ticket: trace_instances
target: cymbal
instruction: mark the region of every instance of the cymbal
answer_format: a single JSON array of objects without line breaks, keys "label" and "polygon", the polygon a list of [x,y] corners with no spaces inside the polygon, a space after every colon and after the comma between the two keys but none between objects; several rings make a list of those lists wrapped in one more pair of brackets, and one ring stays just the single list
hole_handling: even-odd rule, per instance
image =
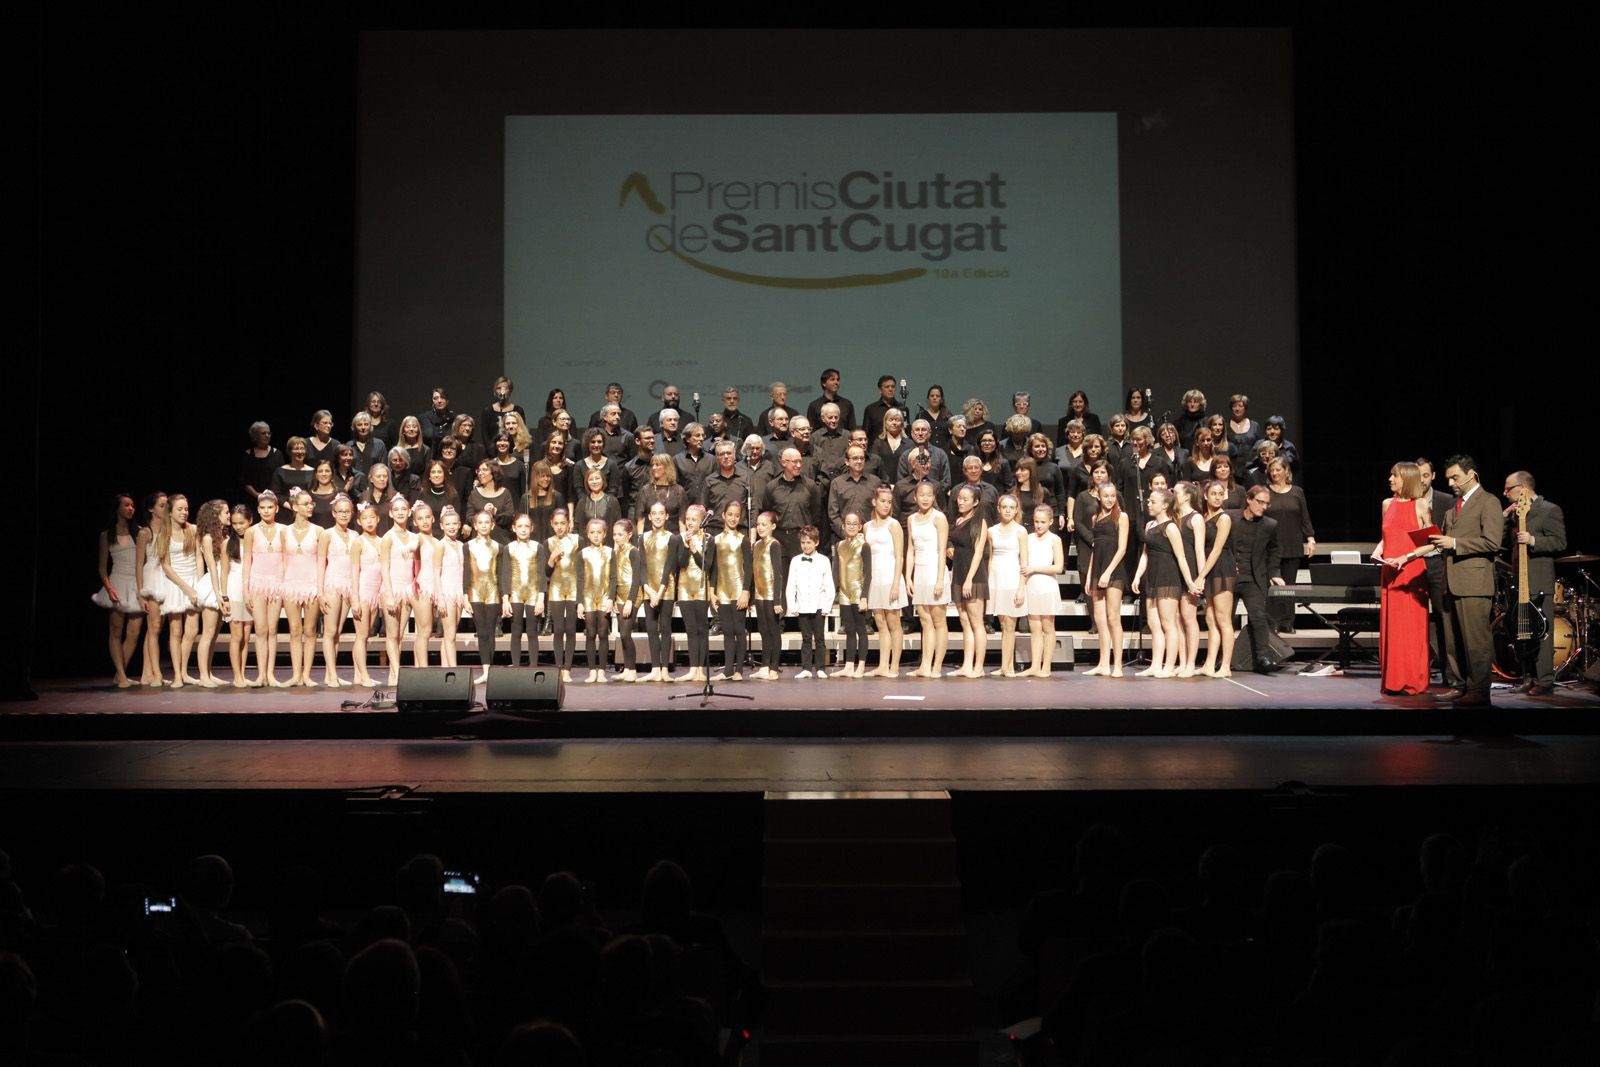
[{"label": "cymbal", "polygon": [[1600,561],[1600,555],[1588,554],[1574,554],[1557,558],[1554,562],[1566,564],[1586,563]]}]

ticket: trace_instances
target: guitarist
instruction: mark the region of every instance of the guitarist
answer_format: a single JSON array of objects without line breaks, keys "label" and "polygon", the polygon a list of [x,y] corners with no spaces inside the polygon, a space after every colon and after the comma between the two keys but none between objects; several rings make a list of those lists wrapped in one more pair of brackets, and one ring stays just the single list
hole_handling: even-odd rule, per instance
[{"label": "guitarist", "polygon": [[[1555,585],[1554,558],[1565,553],[1567,546],[1563,512],[1560,507],[1536,494],[1534,476],[1526,471],[1517,471],[1507,476],[1502,494],[1511,504],[1506,510],[1506,541],[1512,553],[1511,562],[1515,572],[1518,565],[1517,554],[1525,550],[1527,554],[1527,593],[1531,604],[1542,604],[1547,623],[1537,651],[1535,669],[1525,673],[1517,691],[1540,696],[1554,693],[1553,647],[1554,643],[1553,596]],[[1520,528],[1519,513],[1526,508],[1525,533]]]}]

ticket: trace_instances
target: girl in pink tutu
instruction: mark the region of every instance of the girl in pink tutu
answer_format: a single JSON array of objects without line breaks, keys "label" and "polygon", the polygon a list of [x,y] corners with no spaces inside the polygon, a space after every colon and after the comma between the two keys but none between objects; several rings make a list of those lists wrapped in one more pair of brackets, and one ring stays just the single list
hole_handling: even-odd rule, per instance
[{"label": "girl in pink tutu", "polygon": [[316,642],[316,625],[321,599],[319,556],[321,530],[310,521],[316,501],[307,489],[292,488],[289,495],[294,521],[285,534],[284,548],[283,605],[288,618],[292,675],[287,686],[312,687],[316,685],[311,676]]},{"label": "girl in pink tutu", "polygon": [[249,599],[255,632],[257,671],[249,686],[255,689],[269,683],[276,687],[286,687],[278,682],[275,675],[275,661],[278,643],[277,621],[282,609],[285,563],[284,559],[285,529],[277,522],[278,506],[277,495],[269,490],[260,494],[257,500],[258,523],[251,528],[246,538],[243,567],[245,592]]},{"label": "girl in pink tutu", "polygon": [[436,541],[435,562],[437,573],[433,586],[434,608],[441,627],[441,666],[457,667],[456,636],[459,619],[467,603],[464,581],[464,545],[460,537],[462,526],[460,516],[455,507],[447,505],[440,512],[439,523],[443,536]]},{"label": "girl in pink tutu", "polygon": [[342,684],[337,672],[338,645],[345,616],[355,610],[358,577],[354,564],[358,535],[349,528],[355,510],[348,497],[339,492],[332,503],[333,526],[321,532],[318,549],[322,578],[324,684],[330,688],[340,688]]},{"label": "girl in pink tutu", "polygon": [[412,525],[417,538],[416,567],[417,593],[413,603],[414,622],[413,631],[413,662],[415,667],[427,667],[429,658],[429,647],[433,626],[433,604],[437,589],[438,574],[437,541],[433,536],[434,515],[430,505],[418,500],[413,506],[411,516]]},{"label": "girl in pink tutu", "polygon": [[367,645],[373,622],[381,610],[384,567],[382,557],[383,543],[377,534],[381,516],[373,504],[363,500],[357,507],[357,522],[360,532],[352,549],[352,569],[356,577],[356,593],[352,611],[355,616],[355,632],[352,650],[355,685],[363,687],[375,687],[377,683],[368,672]]},{"label": "girl in pink tutu", "polygon": [[383,563],[382,592],[385,632],[384,637],[388,658],[388,686],[397,686],[403,637],[413,604],[417,597],[416,571],[418,547],[417,535],[409,529],[410,506],[404,497],[397,495],[391,501],[390,518],[393,526],[382,539],[381,556]]}]

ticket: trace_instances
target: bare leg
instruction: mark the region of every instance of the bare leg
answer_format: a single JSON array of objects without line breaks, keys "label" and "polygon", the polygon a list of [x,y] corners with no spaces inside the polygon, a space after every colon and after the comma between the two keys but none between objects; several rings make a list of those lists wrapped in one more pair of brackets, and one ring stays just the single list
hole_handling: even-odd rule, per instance
[{"label": "bare leg", "polygon": [[269,684],[275,686],[279,685],[275,675],[275,662],[278,642],[277,623],[282,601],[259,595],[252,597],[252,609],[257,667],[256,677],[251,684],[254,688]]},{"label": "bare leg", "polygon": [[193,638],[187,632],[193,617],[192,613],[180,613],[171,616],[168,625],[168,650],[173,672],[172,688],[181,688],[187,679],[187,654],[193,643]]},{"label": "bare leg", "polygon": [[1104,590],[1104,597],[1107,627],[1111,645],[1111,677],[1123,677],[1123,629],[1121,615],[1122,591],[1113,586]]},{"label": "bare leg", "polygon": [[889,660],[886,670],[887,677],[898,677],[904,641],[904,631],[899,611],[885,612],[889,635]]},{"label": "bare leg", "polygon": [[108,651],[113,664],[115,684],[119,688],[129,688],[132,684],[126,676],[126,665],[128,661],[128,636],[127,632],[130,628],[130,617],[114,609],[108,612]]},{"label": "bare leg", "polygon": [[160,664],[160,636],[162,620],[159,604],[151,599],[145,599],[144,603],[145,609],[145,631],[141,677],[141,684],[150,687],[160,687],[162,683]]},{"label": "bare leg", "polygon": [[1153,596],[1147,594],[1147,624],[1151,637],[1152,646],[1151,663],[1145,668],[1135,673],[1139,677],[1158,676],[1162,669],[1167,650],[1166,634],[1163,628],[1158,605],[1159,601]]},{"label": "bare leg", "polygon": [[346,610],[346,605],[342,597],[335,592],[325,597],[322,603],[323,619],[323,636],[324,684],[330,688],[340,688],[342,683],[337,672],[338,647]]},{"label": "bare leg", "polygon": [[1027,666],[1023,673],[1027,675],[1037,675],[1043,653],[1043,616],[1037,615],[1030,615],[1028,619],[1030,643],[1030,654]]},{"label": "bare leg", "polygon": [[433,608],[431,600],[419,597],[414,606],[414,626],[412,647],[413,651],[413,664],[417,667],[427,667],[429,662],[429,643],[432,633],[432,618]]},{"label": "bare leg", "polygon": [[212,672],[211,667],[221,612],[213,608],[204,608],[201,612],[201,630],[198,643],[197,670],[200,685],[210,688],[222,684]]},{"label": "bare leg", "polygon": [[1178,677],[1189,677],[1195,674],[1199,649],[1198,605],[1192,596],[1186,593],[1179,598],[1180,627],[1183,634],[1183,657],[1177,673]]},{"label": "bare leg", "polygon": [[398,673],[400,665],[402,644],[406,622],[409,612],[409,605],[400,603],[391,608],[386,606],[384,610],[385,632],[384,638],[388,659],[388,669],[387,684],[392,687],[398,684]]},{"label": "bare leg", "polygon": [[1166,635],[1167,655],[1159,676],[1169,677],[1175,674],[1185,652],[1183,635],[1178,616],[1178,599],[1169,597],[1158,599],[1157,605],[1162,627]]},{"label": "bare leg", "polygon": [[1099,650],[1097,666],[1085,673],[1090,676],[1109,675],[1111,668],[1111,635],[1106,606],[1105,591],[1092,587],[1088,594],[1091,602]]},{"label": "bare leg", "polygon": [[[1232,621],[1235,595],[1231,592],[1219,592],[1209,596],[1207,612],[1210,637],[1207,659],[1208,672],[1218,677],[1230,677],[1235,637]],[[1211,667],[1215,658],[1215,668]]]},{"label": "bare leg", "polygon": [[368,671],[368,641],[374,612],[378,610],[371,604],[361,604],[357,612],[352,650],[354,684],[364,687],[373,687],[377,684]]},{"label": "bare leg", "polygon": [[999,619],[1001,628],[1001,649],[999,666],[989,674],[1007,677],[1015,677],[1015,616],[1001,615]]},{"label": "bare leg", "polygon": [[929,677],[939,677],[942,672],[942,665],[948,650],[948,628],[947,609],[945,605],[932,606],[929,613],[933,629],[934,643],[929,672]]},{"label": "bare leg", "polygon": [[229,657],[234,686],[243,688],[248,684],[246,675],[251,637],[251,622],[248,614],[235,607],[241,613],[230,620]]},{"label": "bare leg", "polygon": [[457,667],[456,635],[460,614],[459,608],[454,606],[440,612],[441,636],[441,666]]},{"label": "bare leg", "polygon": [[1056,631],[1055,617],[1051,615],[1040,616],[1041,642],[1039,646],[1040,651],[1034,656],[1035,672],[1039,677],[1049,677],[1052,671]]},{"label": "bare leg", "polygon": [[909,673],[909,677],[930,677],[933,648],[932,613],[930,605],[918,604],[916,610],[919,623],[920,639],[920,655],[918,667]]},{"label": "bare leg", "polygon": [[300,684],[305,687],[317,687],[312,675],[317,647],[317,625],[323,611],[320,600],[310,600],[300,606],[301,616],[302,667]]}]

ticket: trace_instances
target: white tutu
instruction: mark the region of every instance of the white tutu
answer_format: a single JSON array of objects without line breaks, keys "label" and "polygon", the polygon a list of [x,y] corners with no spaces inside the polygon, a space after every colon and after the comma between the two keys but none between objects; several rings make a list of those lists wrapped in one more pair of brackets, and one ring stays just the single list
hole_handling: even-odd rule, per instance
[{"label": "white tutu", "polygon": [[105,610],[113,610],[132,615],[142,614],[143,608],[139,599],[138,583],[133,580],[131,576],[121,576],[113,574],[111,580],[120,600],[114,603],[111,599],[107,589],[103,586],[89,598],[93,604]]},{"label": "white tutu", "polygon": [[147,560],[142,573],[140,587],[140,598],[153,601],[164,607],[173,590],[157,560],[152,558]]}]

